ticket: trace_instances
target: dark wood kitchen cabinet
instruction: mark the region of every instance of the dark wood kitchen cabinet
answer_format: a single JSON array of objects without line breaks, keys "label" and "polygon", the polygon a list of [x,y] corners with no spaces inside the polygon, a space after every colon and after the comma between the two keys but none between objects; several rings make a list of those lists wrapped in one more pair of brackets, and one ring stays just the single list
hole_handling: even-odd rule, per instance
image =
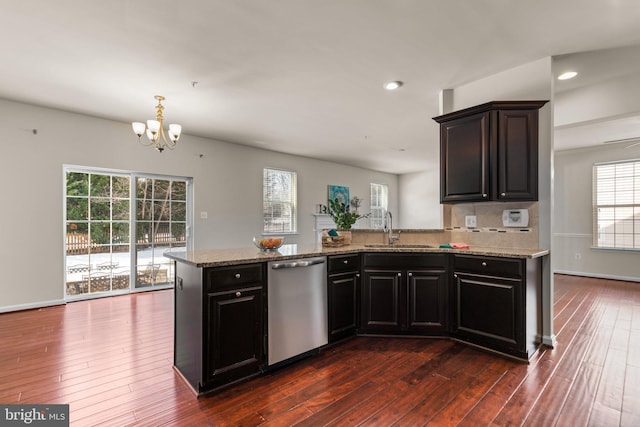
[{"label": "dark wood kitchen cabinet", "polygon": [[458,339],[502,352],[523,359],[529,359],[538,348],[541,338],[541,259],[513,259],[455,254],[453,262],[453,272],[452,307],[453,315],[452,336]]},{"label": "dark wood kitchen cabinet", "polygon": [[186,263],[176,262],[176,269],[174,355],[174,364],[187,382],[200,394],[260,373],[265,365],[264,332],[266,269],[265,263],[260,263],[210,268],[199,268]]},{"label": "dark wood kitchen cabinet", "polygon": [[208,338],[205,348],[205,363],[206,381],[213,387],[222,385],[259,373],[264,361],[264,326],[263,321],[264,317],[263,296],[265,280],[264,264],[249,264],[245,265],[205,269],[205,281],[207,290],[205,331]]},{"label": "dark wood kitchen cabinet", "polygon": [[364,333],[389,333],[435,335],[445,335],[447,331],[447,286],[448,256],[444,254],[418,254],[368,253],[363,256],[363,269],[361,329]]},{"label": "dark wood kitchen cabinet", "polygon": [[495,101],[433,118],[440,124],[440,137],[441,203],[492,201],[534,201],[538,199],[538,110],[548,101]]},{"label": "dark wood kitchen cabinet", "polygon": [[346,255],[336,255],[328,257],[328,278],[327,282],[328,290],[327,294],[328,298],[328,317],[329,341],[330,343],[349,336],[355,335],[358,324],[358,300],[360,284],[360,254],[348,254]]}]

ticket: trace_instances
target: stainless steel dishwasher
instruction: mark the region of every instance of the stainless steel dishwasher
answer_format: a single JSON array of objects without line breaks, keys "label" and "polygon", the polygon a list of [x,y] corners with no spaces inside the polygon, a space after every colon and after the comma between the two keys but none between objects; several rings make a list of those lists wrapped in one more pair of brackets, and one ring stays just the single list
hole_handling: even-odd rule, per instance
[{"label": "stainless steel dishwasher", "polygon": [[326,257],[320,257],[268,262],[268,365],[272,365],[322,346],[328,343],[328,326],[326,272]]}]

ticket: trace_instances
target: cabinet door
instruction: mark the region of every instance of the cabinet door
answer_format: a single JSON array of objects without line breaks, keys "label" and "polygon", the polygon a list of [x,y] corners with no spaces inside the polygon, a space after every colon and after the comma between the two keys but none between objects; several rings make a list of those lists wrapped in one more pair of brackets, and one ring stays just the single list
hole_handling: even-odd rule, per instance
[{"label": "cabinet door", "polygon": [[498,115],[497,167],[496,180],[497,189],[496,196],[498,200],[538,200],[538,110],[499,110]]},{"label": "cabinet door", "polygon": [[262,288],[253,287],[222,293],[208,295],[208,341],[206,362],[207,378],[214,385],[219,385],[257,373],[262,363],[263,355],[263,327]]},{"label": "cabinet door", "polygon": [[359,273],[334,274],[328,276],[328,299],[329,321],[329,341],[332,342],[345,337],[355,334],[357,326],[357,302]]},{"label": "cabinet door", "polygon": [[488,200],[491,196],[490,191],[489,149],[490,141],[490,112],[485,112],[456,119],[441,123],[441,163],[441,202],[474,201]]},{"label": "cabinet door", "polygon": [[410,330],[441,335],[446,333],[447,329],[447,275],[445,270],[436,270],[434,271],[410,271],[407,273],[408,285],[408,329]]},{"label": "cabinet door", "polygon": [[363,279],[363,299],[362,328],[366,331],[394,331],[399,330],[403,327],[402,320],[406,312],[400,312],[401,304],[398,303],[405,300],[401,292],[401,285],[403,280],[401,271],[371,270],[365,270]]},{"label": "cabinet door", "polygon": [[522,281],[515,279],[488,277],[457,273],[456,277],[455,298],[456,302],[455,313],[455,336],[477,344],[518,355],[523,343],[523,320]]}]

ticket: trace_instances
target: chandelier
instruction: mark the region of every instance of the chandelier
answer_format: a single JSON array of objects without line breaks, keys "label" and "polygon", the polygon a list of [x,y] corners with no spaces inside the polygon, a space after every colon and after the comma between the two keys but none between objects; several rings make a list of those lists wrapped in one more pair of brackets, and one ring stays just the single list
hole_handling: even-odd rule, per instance
[{"label": "chandelier", "polygon": [[[133,122],[132,127],[134,132],[138,137],[139,141],[145,146],[149,146],[153,145],[157,151],[162,152],[166,148],[172,149],[175,148],[176,143],[180,136],[182,128],[181,125],[175,124],[170,124],[168,132],[166,134],[164,129],[162,112],[165,107],[160,103],[166,98],[158,95],[154,97],[159,102],[156,106],[156,120],[147,120],[147,124],[140,122]],[[140,137],[146,132],[149,142],[145,142]],[[167,134],[168,133],[169,139],[167,139]]]}]

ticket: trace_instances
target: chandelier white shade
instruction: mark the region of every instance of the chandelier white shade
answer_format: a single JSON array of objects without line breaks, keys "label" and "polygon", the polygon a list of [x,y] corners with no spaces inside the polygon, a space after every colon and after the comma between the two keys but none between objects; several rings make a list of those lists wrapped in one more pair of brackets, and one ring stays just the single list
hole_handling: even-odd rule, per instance
[{"label": "chandelier white shade", "polygon": [[[144,122],[133,122],[132,127],[134,132],[138,137],[139,141],[145,146],[149,146],[153,145],[155,149],[161,152],[166,148],[173,149],[180,136],[182,128],[179,124],[169,124],[169,131],[165,133],[163,122],[163,116],[162,112],[164,107],[161,103],[165,98],[159,95],[154,97],[159,102],[156,106],[156,120],[147,120],[146,126]],[[145,132],[149,142],[144,141],[141,137]],[[167,133],[170,138],[167,139]]]}]

